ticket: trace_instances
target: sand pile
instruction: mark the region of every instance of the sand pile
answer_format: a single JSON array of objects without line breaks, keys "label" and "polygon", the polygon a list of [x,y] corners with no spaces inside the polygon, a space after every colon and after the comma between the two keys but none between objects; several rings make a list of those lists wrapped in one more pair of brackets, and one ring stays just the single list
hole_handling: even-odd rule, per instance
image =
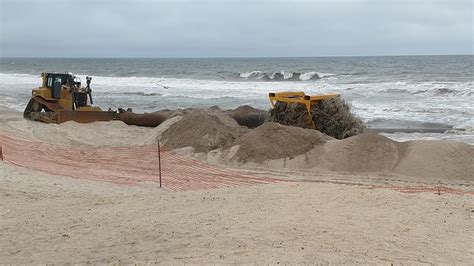
[{"label": "sand pile", "polygon": [[469,180],[474,181],[474,146],[465,143],[445,141],[411,141],[407,143],[405,155],[395,168],[394,172],[406,175],[441,179]]},{"label": "sand pile", "polygon": [[285,158],[306,153],[316,145],[324,143],[329,137],[315,130],[301,128],[281,125],[281,124],[268,122],[240,137],[231,145],[239,145],[239,148],[233,158],[241,162],[262,162],[266,160]]},{"label": "sand pile", "polygon": [[446,179],[469,180],[474,180],[474,146],[464,143],[441,141],[421,141],[399,142],[394,141],[386,137],[372,133],[365,133],[360,135],[340,141],[335,141],[327,146],[328,150],[322,162],[318,166],[329,170],[349,172],[374,172],[397,173],[409,176],[416,176],[442,180]]},{"label": "sand pile", "polygon": [[47,124],[24,119],[20,112],[10,113],[7,116],[0,112],[0,134],[11,134],[16,137],[36,140],[59,145],[79,146],[83,145],[90,146],[132,146],[137,144],[137,140],[146,135],[152,130],[152,128],[129,126],[120,121],[100,122],[96,122],[83,124],[71,121],[61,124]]},{"label": "sand pile", "polygon": [[257,109],[247,105],[237,107],[235,110],[228,110],[227,113],[237,121],[239,125],[245,126],[249,128],[256,128],[264,123],[269,120],[269,112]]},{"label": "sand pile", "polygon": [[[288,151],[286,159],[273,161],[272,163],[262,164],[274,167],[287,167],[299,169],[312,169],[316,170],[323,169],[339,172],[356,173],[388,173],[427,178],[433,180],[444,180],[448,179],[459,180],[469,180],[474,181],[474,146],[464,143],[444,141],[420,141],[398,142],[374,133],[363,133],[363,134],[342,140],[332,140],[315,146],[310,152],[307,146],[300,149],[291,147],[301,145],[301,143],[293,143],[282,148],[281,152],[274,156],[265,156],[265,152],[270,154],[275,150],[280,151],[278,147],[270,146],[271,142],[262,141],[261,146],[256,146],[259,144],[247,145],[238,156],[259,158],[251,161],[260,162],[267,160],[285,158],[286,151]],[[292,157],[292,156],[306,153],[305,157]],[[304,131],[317,132],[318,131],[308,129]],[[252,132],[241,137],[251,136]],[[264,125],[275,123],[268,123]]]},{"label": "sand pile", "polygon": [[350,172],[387,172],[393,170],[405,154],[407,144],[394,141],[386,137],[377,134],[369,133],[366,133],[346,139],[331,143],[322,163],[321,166],[330,170]]},{"label": "sand pile", "polygon": [[212,108],[208,109],[198,109],[183,115],[181,119],[168,127],[161,135],[162,142],[167,149],[174,149],[186,147],[193,147],[195,152],[208,152],[231,143],[240,136],[248,132],[247,128],[241,126],[232,118],[219,109]]},{"label": "sand pile", "polygon": [[[365,126],[360,118],[356,116],[351,112],[349,104],[344,101],[340,96],[335,98],[319,101],[318,101],[312,105],[312,114],[311,118],[315,125],[317,130],[328,135],[338,139],[342,139],[356,135],[361,133],[365,130]],[[306,108],[303,104],[291,103],[277,102],[271,113],[270,121],[277,122],[286,125],[308,128],[312,127]]]},{"label": "sand pile", "polygon": [[161,137],[163,133],[164,132],[169,129],[170,126],[176,123],[183,118],[182,117],[182,116],[177,115],[179,116],[174,116],[166,120],[158,126],[150,130],[145,134],[142,135],[138,138],[133,141],[134,145],[133,146],[153,145],[157,144],[159,139],[161,142]]}]

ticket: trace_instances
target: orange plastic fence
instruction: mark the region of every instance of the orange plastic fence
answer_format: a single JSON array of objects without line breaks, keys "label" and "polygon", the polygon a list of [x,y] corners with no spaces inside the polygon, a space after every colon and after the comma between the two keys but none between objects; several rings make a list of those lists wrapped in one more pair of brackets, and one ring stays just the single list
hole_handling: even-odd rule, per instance
[{"label": "orange plastic fence", "polygon": [[[121,184],[136,184],[142,182],[159,182],[158,155],[158,146],[112,147],[76,147],[55,145],[37,141],[28,140],[0,134],[0,158],[7,162],[30,169],[56,175],[67,176],[75,178],[104,181]],[[177,154],[171,151],[161,150],[162,186],[173,191],[193,190],[275,183],[288,181],[265,177],[258,177],[223,168],[210,165]],[[414,193],[429,192],[437,194],[469,194],[474,195],[473,191],[465,191],[444,186],[406,186],[386,185],[382,186],[372,185],[367,188],[389,189],[405,193]]]},{"label": "orange plastic fence", "polygon": [[[105,181],[122,184],[135,184],[141,182],[158,182],[159,178],[158,165],[158,153],[157,146],[117,147],[75,147],[54,145],[37,141],[32,141],[4,135],[0,135],[0,144],[3,149],[3,156],[5,161],[30,169],[58,175],[84,179]],[[162,187],[175,191],[205,189],[233,186],[274,183],[280,181],[276,179],[263,177],[257,177],[218,167],[199,162],[172,152],[161,150],[162,176]]]}]

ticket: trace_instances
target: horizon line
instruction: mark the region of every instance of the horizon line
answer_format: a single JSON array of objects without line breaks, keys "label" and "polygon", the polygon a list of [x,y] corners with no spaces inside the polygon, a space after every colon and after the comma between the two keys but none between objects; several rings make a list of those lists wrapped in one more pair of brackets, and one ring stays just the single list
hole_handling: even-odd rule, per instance
[{"label": "horizon line", "polygon": [[474,55],[474,53],[469,54],[411,54],[389,55],[333,55],[311,56],[210,56],[196,57],[192,56],[186,57],[160,57],[148,56],[150,57],[142,56],[118,57],[106,56],[102,57],[86,56],[71,56],[67,57],[59,56],[7,56],[5,57],[0,55],[0,59],[254,59],[273,58],[277,59],[290,58],[319,58],[342,57],[398,57],[421,56],[465,56]]}]

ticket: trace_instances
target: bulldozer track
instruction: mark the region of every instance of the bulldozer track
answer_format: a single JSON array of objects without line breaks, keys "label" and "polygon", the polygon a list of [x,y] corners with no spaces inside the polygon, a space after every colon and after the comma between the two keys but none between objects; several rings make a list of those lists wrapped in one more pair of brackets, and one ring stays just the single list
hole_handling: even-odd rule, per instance
[{"label": "bulldozer track", "polygon": [[[49,112],[55,113],[57,118],[57,113],[63,109],[58,103],[52,102],[47,101],[40,97],[32,97],[28,103],[23,115],[24,115],[25,118],[37,121],[39,121],[47,123],[57,123],[56,119],[52,119],[49,117],[45,116],[45,112],[34,111],[33,109],[34,103],[38,103],[45,107],[45,108],[49,109]],[[31,114],[36,114],[35,118]]]}]

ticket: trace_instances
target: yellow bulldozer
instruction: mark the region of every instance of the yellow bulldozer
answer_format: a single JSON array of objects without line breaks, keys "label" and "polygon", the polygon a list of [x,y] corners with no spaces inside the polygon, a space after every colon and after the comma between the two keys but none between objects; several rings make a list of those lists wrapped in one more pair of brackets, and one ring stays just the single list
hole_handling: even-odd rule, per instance
[{"label": "yellow bulldozer", "polygon": [[93,106],[92,91],[90,85],[93,77],[86,76],[86,87],[82,86],[81,81],[79,78],[69,73],[42,73],[42,86],[32,90],[32,96],[27,105],[23,113],[24,118],[35,121],[50,123],[61,123],[69,121],[73,121],[81,123],[86,123],[100,121],[120,120],[129,125],[155,127],[167,119],[166,115],[159,113],[147,113],[139,114],[135,113],[129,108],[126,110],[118,107],[118,111],[113,110],[103,111],[99,106]]},{"label": "yellow bulldozer", "polygon": [[104,111],[99,107],[93,106],[92,91],[90,87],[92,77],[86,77],[86,87],[82,86],[80,79],[72,74],[58,73],[42,73],[42,83],[41,87],[32,90],[32,96],[26,107],[23,115],[27,119],[49,123],[62,123],[68,121],[74,121],[84,123],[99,121],[109,121],[114,119],[118,116],[116,111]]}]

